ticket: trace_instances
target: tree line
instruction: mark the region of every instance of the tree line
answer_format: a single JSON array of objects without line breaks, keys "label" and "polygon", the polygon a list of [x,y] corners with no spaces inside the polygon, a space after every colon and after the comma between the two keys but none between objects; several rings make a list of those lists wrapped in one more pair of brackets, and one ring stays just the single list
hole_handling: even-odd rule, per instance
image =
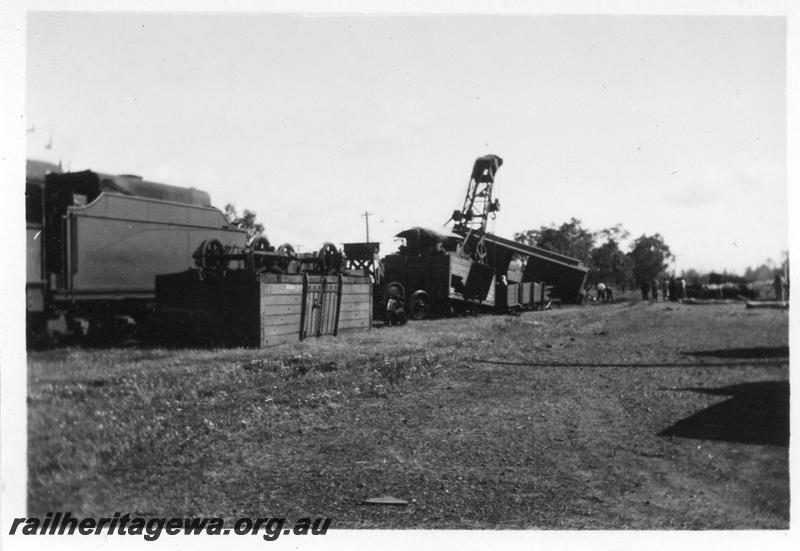
[{"label": "tree line", "polygon": [[579,219],[573,218],[557,227],[553,224],[535,229],[515,233],[514,238],[518,242],[550,250],[579,260],[590,269],[586,284],[595,285],[601,282],[621,288],[633,287],[643,282],[664,277],[669,263],[674,257],[663,237],[658,233],[651,235],[643,234],[631,242],[627,251],[621,250],[621,243],[630,238],[630,233],[620,224],[593,232],[584,227]]},{"label": "tree line", "polygon": [[[628,244],[628,251],[622,250],[621,244],[630,239],[630,233],[620,224],[593,232],[584,227],[579,219],[573,218],[557,227],[553,224],[535,229],[515,233],[514,238],[518,242],[546,249],[581,260],[590,270],[586,283],[593,286],[601,282],[621,288],[639,286],[643,281],[662,280],[668,276],[668,265],[675,258],[663,237],[657,233],[650,235],[643,234]],[[680,275],[690,284],[701,284],[727,282],[745,283],[759,281],[770,281],[778,274],[788,278],[789,262],[787,251],[781,264],[769,258],[761,266],[747,268],[743,274],[737,274],[726,271],[702,274],[694,269],[683,270]]]}]

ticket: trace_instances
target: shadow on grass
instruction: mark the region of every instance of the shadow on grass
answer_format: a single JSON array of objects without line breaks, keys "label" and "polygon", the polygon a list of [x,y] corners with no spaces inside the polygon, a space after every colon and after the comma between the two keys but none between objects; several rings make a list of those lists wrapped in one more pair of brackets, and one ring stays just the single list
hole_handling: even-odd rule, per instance
[{"label": "shadow on grass", "polygon": [[738,359],[786,358],[789,358],[789,346],[776,346],[774,347],[754,347],[744,348],[724,349],[704,351],[682,352],[683,355],[702,357],[733,358]]},{"label": "shadow on grass", "polygon": [[727,441],[736,443],[787,446],[789,442],[789,381],[766,381],[762,382],[747,383],[719,388],[695,388],[673,389],[703,393],[713,395],[732,396],[728,400],[711,406],[681,420],[657,434],[661,436],[672,436],[684,438]]}]

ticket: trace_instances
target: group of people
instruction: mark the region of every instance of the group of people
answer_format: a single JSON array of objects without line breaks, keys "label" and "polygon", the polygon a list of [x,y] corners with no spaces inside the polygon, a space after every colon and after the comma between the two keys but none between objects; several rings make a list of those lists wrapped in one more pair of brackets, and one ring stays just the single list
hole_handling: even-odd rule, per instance
[{"label": "group of people", "polygon": [[660,282],[655,278],[650,281],[645,280],[641,284],[642,300],[659,300],[659,288],[661,291],[661,296],[663,301],[677,301],[687,298],[686,282],[683,277],[676,278],[673,276],[668,279],[664,279]]},{"label": "group of people", "polygon": [[[688,298],[686,280],[682,277],[677,278],[673,276],[668,279],[664,279],[659,281],[655,278],[649,281],[643,281],[640,286],[643,300],[659,300],[659,294],[662,300],[667,301],[676,301]],[[604,302],[613,302],[614,298],[612,286],[599,281],[595,286],[596,292],[596,297],[592,296],[590,284],[586,286],[586,297],[590,300],[594,300]]]},{"label": "group of people", "polygon": [[[640,288],[642,295],[642,300],[650,300],[677,301],[688,298],[687,289],[687,283],[684,277],[677,277],[673,275],[668,278],[645,280],[640,283]],[[595,285],[596,297],[591,294],[591,285],[587,285],[585,290],[587,299],[605,302],[614,302],[612,286],[600,282]],[[777,274],[772,282],[776,301],[788,301],[788,281],[783,275]],[[722,291],[720,290],[720,298],[722,298]]]},{"label": "group of people", "polygon": [[597,297],[599,301],[613,302],[613,291],[610,285],[608,286],[601,282],[597,286]]}]

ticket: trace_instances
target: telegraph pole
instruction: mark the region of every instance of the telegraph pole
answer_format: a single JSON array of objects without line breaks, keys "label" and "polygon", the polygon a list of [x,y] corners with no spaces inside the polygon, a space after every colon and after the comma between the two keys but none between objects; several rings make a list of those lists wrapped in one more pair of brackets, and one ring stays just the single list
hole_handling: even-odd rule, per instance
[{"label": "telegraph pole", "polygon": [[369,236],[369,216],[373,214],[375,214],[365,211],[361,216],[365,217],[366,233],[366,241],[368,242],[370,241]]}]

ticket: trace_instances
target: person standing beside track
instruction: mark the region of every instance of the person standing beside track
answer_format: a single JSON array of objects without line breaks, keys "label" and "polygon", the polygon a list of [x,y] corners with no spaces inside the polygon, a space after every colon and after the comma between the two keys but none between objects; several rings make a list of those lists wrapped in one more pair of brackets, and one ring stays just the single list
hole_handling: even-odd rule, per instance
[{"label": "person standing beside track", "polygon": [[784,297],[784,289],[785,283],[783,278],[780,273],[776,273],[773,284],[775,295],[776,300],[781,302],[785,300]]}]

